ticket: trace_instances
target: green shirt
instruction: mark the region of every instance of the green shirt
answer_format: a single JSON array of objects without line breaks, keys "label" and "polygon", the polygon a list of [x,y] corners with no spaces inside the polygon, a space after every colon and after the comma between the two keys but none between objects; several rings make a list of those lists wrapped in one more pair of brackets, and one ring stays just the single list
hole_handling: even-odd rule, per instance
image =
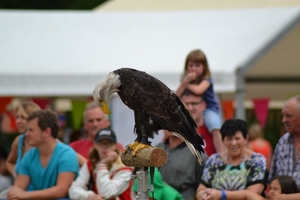
[{"label": "green shirt", "polygon": [[[179,192],[163,181],[162,177],[159,171],[155,167],[154,180],[154,198],[158,200],[171,200],[169,199],[176,200],[184,200],[184,199]],[[139,180],[135,179],[132,189],[135,192],[137,192],[138,188],[138,181]],[[150,186],[150,175],[148,172],[148,183]],[[152,197],[152,194],[149,190],[149,197]]]}]

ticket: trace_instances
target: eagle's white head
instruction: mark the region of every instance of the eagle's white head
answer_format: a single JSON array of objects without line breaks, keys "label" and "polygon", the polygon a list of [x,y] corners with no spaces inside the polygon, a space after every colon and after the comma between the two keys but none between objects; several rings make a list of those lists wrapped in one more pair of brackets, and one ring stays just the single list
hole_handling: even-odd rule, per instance
[{"label": "eagle's white head", "polygon": [[99,105],[102,111],[106,114],[110,114],[110,110],[108,104],[109,101],[112,94],[119,91],[119,89],[118,89],[121,84],[121,82],[119,78],[119,75],[114,73],[115,72],[111,72],[97,84],[94,89],[93,94],[94,101]]}]

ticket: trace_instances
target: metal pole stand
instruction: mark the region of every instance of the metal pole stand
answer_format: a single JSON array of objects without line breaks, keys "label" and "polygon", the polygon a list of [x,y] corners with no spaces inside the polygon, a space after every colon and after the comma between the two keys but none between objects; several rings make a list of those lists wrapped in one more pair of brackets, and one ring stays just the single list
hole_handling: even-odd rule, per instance
[{"label": "metal pole stand", "polygon": [[[128,145],[123,153],[122,152],[121,159],[122,163],[126,166],[131,166],[136,168],[136,174],[132,175],[132,179],[138,178],[137,179],[138,183],[138,187],[136,199],[139,200],[149,200],[149,191],[152,192],[152,196],[154,196],[154,186],[152,185],[154,182],[154,167],[160,167],[164,165],[167,161],[167,155],[164,149],[155,147],[156,148],[143,148],[138,150],[135,156],[131,156],[133,151]],[[153,173],[150,178],[151,180],[151,184],[149,187],[148,178],[148,170],[149,166],[151,173],[153,170]]]},{"label": "metal pole stand", "polygon": [[148,192],[150,191],[153,192],[153,186],[152,184],[149,188],[148,183],[148,167],[142,167],[138,172],[137,170],[136,175],[133,175],[132,179],[137,178],[138,182],[138,189],[136,199],[139,200],[149,200]]}]

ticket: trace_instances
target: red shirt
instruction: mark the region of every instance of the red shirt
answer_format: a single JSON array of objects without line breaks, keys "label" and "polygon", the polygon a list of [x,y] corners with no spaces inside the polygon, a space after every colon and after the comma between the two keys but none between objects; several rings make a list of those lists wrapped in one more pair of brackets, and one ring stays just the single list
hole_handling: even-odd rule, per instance
[{"label": "red shirt", "polygon": [[[83,156],[88,159],[88,155],[90,150],[91,150],[93,146],[93,142],[92,142],[88,139],[82,139],[84,140],[75,141],[69,144],[75,151]],[[119,148],[122,152],[124,150],[124,146],[123,148],[122,144],[118,143]]]},{"label": "red shirt", "polygon": [[88,159],[88,155],[91,148],[92,150],[93,145],[93,141],[92,143],[89,139],[82,139],[84,140],[75,141],[69,144],[75,151],[83,156]]},{"label": "red shirt", "polygon": [[208,156],[208,157],[213,154],[216,153],[213,142],[213,139],[211,134],[208,130],[204,125],[200,126],[199,125],[197,132],[199,136],[203,139],[204,143],[204,149],[206,153]]}]

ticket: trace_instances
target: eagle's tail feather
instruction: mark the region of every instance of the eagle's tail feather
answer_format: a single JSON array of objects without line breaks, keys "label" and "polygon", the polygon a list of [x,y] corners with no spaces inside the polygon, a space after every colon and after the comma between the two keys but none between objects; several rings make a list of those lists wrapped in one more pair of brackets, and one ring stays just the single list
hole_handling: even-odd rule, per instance
[{"label": "eagle's tail feather", "polygon": [[202,165],[202,159],[198,150],[196,150],[194,146],[187,140],[181,135],[177,133],[173,132],[173,136],[174,135],[178,137],[183,140],[186,144],[188,148],[189,148],[192,153],[196,158],[200,165]]}]

